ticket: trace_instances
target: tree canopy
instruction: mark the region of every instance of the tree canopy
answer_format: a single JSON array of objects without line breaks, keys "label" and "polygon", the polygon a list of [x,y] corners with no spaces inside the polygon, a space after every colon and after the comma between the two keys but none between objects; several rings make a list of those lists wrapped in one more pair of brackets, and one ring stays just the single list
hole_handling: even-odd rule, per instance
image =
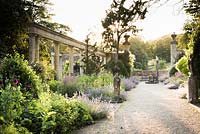
[{"label": "tree canopy", "polygon": [[138,69],[146,70],[148,66],[147,67],[148,62],[148,58],[147,49],[148,46],[147,45],[141,38],[137,37],[131,37],[130,42],[131,45],[130,50],[135,56],[134,66],[137,70]]},{"label": "tree canopy", "polygon": [[102,25],[104,29],[104,32],[102,33],[103,37],[105,43],[109,45],[113,48],[114,48],[117,53],[118,53],[119,49],[119,45],[121,37],[125,34],[130,32],[134,33],[138,31],[138,30],[134,24],[136,20],[140,19],[144,19],[147,11],[147,1],[137,0],[138,1],[133,0],[130,6],[128,8],[126,5],[127,0],[113,0],[113,1],[110,8],[106,12],[106,16],[102,21]]},{"label": "tree canopy", "polygon": [[70,29],[69,27],[58,23],[54,23],[50,22],[50,19],[52,15],[48,11],[48,9],[51,4],[48,0],[8,0],[10,1],[5,0],[1,0],[0,3],[0,46],[1,44],[0,53],[0,58],[4,57],[7,53],[14,54],[12,53],[18,52],[25,55],[25,57],[27,57],[28,43],[27,41],[28,37],[28,28],[30,23],[35,22],[62,33],[66,34]]}]

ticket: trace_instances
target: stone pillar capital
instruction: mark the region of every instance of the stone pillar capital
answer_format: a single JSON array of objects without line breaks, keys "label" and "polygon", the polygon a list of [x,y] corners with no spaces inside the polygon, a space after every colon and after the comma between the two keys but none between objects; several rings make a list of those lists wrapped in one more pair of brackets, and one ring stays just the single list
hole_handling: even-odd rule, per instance
[{"label": "stone pillar capital", "polygon": [[34,37],[38,37],[40,36],[34,33],[29,33],[28,36],[29,34],[29,38]]},{"label": "stone pillar capital", "polygon": [[74,49],[74,46],[69,46],[70,49]]},{"label": "stone pillar capital", "polygon": [[53,41],[53,44],[56,45],[60,44],[60,42],[58,41]]}]

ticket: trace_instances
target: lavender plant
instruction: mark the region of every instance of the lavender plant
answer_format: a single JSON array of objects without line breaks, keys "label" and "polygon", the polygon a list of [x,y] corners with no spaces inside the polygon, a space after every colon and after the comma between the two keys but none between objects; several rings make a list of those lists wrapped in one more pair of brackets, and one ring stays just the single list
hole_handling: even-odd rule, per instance
[{"label": "lavender plant", "polygon": [[109,117],[111,112],[112,114],[116,108],[116,106],[115,105],[110,103],[111,102],[102,101],[101,96],[96,98],[89,99],[87,95],[81,95],[77,94],[73,97],[80,101],[84,103],[88,106],[89,111],[92,116],[94,120],[103,119],[101,118]]},{"label": "lavender plant", "polygon": [[136,87],[136,83],[130,79],[122,79],[122,84],[124,87],[125,91],[129,91],[134,88]]}]

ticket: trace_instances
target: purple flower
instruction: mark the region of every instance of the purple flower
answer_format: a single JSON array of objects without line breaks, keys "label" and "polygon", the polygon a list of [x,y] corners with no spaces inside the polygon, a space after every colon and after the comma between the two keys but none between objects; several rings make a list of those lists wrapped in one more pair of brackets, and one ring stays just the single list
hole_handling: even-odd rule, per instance
[{"label": "purple flower", "polygon": [[27,84],[26,86],[29,90],[31,88],[30,84]]},{"label": "purple flower", "polygon": [[19,81],[20,80],[16,79],[12,81],[12,86],[16,87],[19,83]]},{"label": "purple flower", "polygon": [[64,81],[65,84],[72,83],[76,81],[75,76],[65,76],[63,81]]},{"label": "purple flower", "polygon": [[17,85],[19,82],[20,81],[16,79],[15,81],[14,79],[14,83]]}]

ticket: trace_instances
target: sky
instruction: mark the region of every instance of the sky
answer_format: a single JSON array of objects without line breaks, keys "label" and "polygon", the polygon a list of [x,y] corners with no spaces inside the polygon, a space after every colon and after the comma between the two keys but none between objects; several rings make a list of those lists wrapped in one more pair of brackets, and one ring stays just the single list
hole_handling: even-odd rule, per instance
[{"label": "sky", "polygon": [[[92,37],[97,40],[100,40],[100,36],[102,31],[101,20],[105,17],[106,13],[105,10],[109,9],[112,0],[50,0],[53,4],[50,11],[56,15],[51,19],[55,22],[61,23],[67,25],[72,29],[72,33],[69,34],[69,36],[78,40],[83,41],[85,40],[87,35],[91,32],[95,33]],[[177,4],[174,0],[170,0],[169,2],[161,6],[155,5],[150,9],[144,20],[138,21],[136,25],[143,30],[137,35],[141,36],[144,40],[153,40],[168,34],[172,34],[174,31],[176,34],[183,33],[182,28],[185,22],[188,18],[180,8],[183,4]]]}]

